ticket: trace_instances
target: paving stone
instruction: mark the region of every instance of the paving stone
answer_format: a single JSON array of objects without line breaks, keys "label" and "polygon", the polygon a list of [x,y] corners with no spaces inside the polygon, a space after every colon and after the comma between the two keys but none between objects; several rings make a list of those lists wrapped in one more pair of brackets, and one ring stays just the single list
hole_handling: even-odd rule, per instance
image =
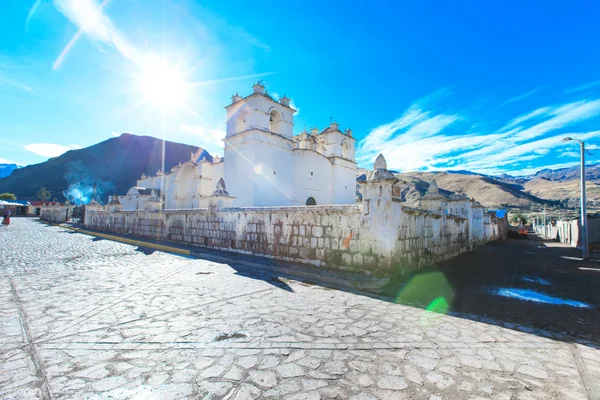
[{"label": "paving stone", "polygon": [[377,398],[367,393],[361,393],[350,397],[350,400],[378,400]]},{"label": "paving stone", "polygon": [[327,374],[336,375],[341,375],[348,371],[348,368],[347,368],[345,363],[341,361],[329,361],[331,362],[326,362],[323,366],[322,371]]},{"label": "paving stone", "polygon": [[231,393],[233,388],[233,384],[229,382],[218,382],[206,381],[202,381],[198,383],[199,392],[206,398],[222,397]]},{"label": "paving stone", "polygon": [[200,377],[205,378],[211,378],[218,377],[224,373],[226,369],[223,366],[219,365],[215,365],[206,369],[202,372],[200,373]]},{"label": "paving stone", "polygon": [[110,377],[102,379],[93,383],[92,386],[94,390],[101,391],[105,391],[113,389],[123,385],[127,383],[127,381],[124,377],[118,376],[116,377]]},{"label": "paving stone", "polygon": [[244,377],[244,370],[238,367],[234,366],[223,376],[226,380],[227,379],[238,381],[242,380]]},{"label": "paving stone", "polygon": [[364,387],[368,387],[374,384],[374,382],[372,378],[368,375],[364,374],[362,374],[359,376],[357,381],[360,386]]},{"label": "paving stone", "polygon": [[377,382],[377,386],[382,389],[401,390],[405,389],[409,386],[403,378],[398,376],[384,376],[379,378]]},{"label": "paving stone", "polygon": [[308,391],[317,389],[328,386],[327,382],[323,380],[311,379],[302,379],[301,382],[303,388]]},{"label": "paving stone", "polygon": [[301,359],[297,361],[297,364],[312,369],[317,369],[321,364],[321,360],[318,359],[314,357],[309,356]]},{"label": "paving stone", "polygon": [[418,355],[414,354],[410,354],[407,356],[407,360],[423,368],[430,370],[432,370],[436,368],[439,362],[435,359]]},{"label": "paving stone", "polygon": [[264,397],[275,397],[279,398],[286,395],[299,391],[301,389],[299,384],[295,381],[288,381],[283,383],[279,383],[278,385],[271,389],[264,392]]},{"label": "paving stone", "polygon": [[242,367],[246,369],[248,369],[254,367],[258,362],[258,357],[254,356],[249,356],[247,357],[242,357],[239,359],[237,364]]},{"label": "paving stone", "polygon": [[[156,251],[147,255],[132,246],[40,225],[30,219],[17,219],[0,237],[0,398],[40,398],[44,375],[55,398],[132,398],[142,389],[161,399],[201,398],[256,399],[280,392],[280,397],[392,399],[399,398],[551,398],[586,399],[583,380],[594,394],[595,376],[600,374],[600,351],[596,342],[581,340],[575,345],[557,340],[555,333],[540,331],[523,332],[499,326],[484,317],[464,314],[443,315],[400,304],[281,278],[275,282],[271,273],[244,266],[179,256]],[[23,335],[21,315],[12,291],[15,287],[21,309],[25,312],[33,346],[42,362],[43,376],[36,368]],[[576,365],[573,348],[580,357],[581,369]]]},{"label": "paving stone", "polygon": [[455,383],[453,379],[434,372],[430,372],[426,377],[428,381],[432,383],[439,389],[446,389],[451,386]]},{"label": "paving stone", "polygon": [[272,356],[267,356],[261,361],[260,362],[258,366],[259,369],[269,369],[274,367],[278,365],[281,361],[278,357]]},{"label": "paving stone", "polygon": [[329,399],[343,399],[348,398],[348,397],[343,389],[339,387],[335,386],[336,387],[329,387],[320,389],[319,391],[322,395],[322,397]]},{"label": "paving stone", "polygon": [[277,384],[277,378],[276,373],[269,371],[252,370],[249,375],[251,380],[260,386],[271,388]]},{"label": "paving stone", "polygon": [[547,372],[539,368],[527,365],[521,365],[517,370],[517,372],[523,374],[535,377],[535,378],[544,379],[549,379],[549,376]]},{"label": "paving stone", "polygon": [[248,384],[243,384],[238,391],[233,397],[234,400],[253,400],[259,398],[261,395],[261,390],[252,385]]},{"label": "paving stone", "polygon": [[294,377],[303,376],[305,373],[305,369],[298,365],[291,363],[287,364],[279,365],[276,369],[279,374],[282,378],[290,378]]},{"label": "paving stone", "polygon": [[156,387],[161,385],[166,382],[169,378],[169,374],[165,372],[158,372],[153,374],[148,378],[148,382],[151,386]]},{"label": "paving stone", "polygon": [[414,366],[410,364],[406,363],[403,367],[404,370],[404,374],[405,378],[409,380],[409,381],[418,385],[423,385],[424,381],[422,376],[417,367]]},{"label": "paving stone", "polygon": [[317,391],[311,391],[313,392],[300,393],[289,396],[287,396],[287,400],[320,400],[321,396],[319,392]]}]

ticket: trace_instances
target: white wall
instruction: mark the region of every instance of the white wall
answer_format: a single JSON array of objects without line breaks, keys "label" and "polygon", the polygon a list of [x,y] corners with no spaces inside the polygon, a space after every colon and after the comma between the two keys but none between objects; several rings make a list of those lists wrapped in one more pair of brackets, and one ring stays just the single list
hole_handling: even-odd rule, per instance
[{"label": "white wall", "polygon": [[149,200],[150,196],[146,195],[141,195],[132,195],[118,196],[119,203],[123,206],[123,211],[128,211],[143,210],[145,207],[145,203]]},{"label": "white wall", "polygon": [[318,205],[323,205],[334,204],[332,196],[332,165],[330,160],[322,154],[308,150],[295,149],[293,153],[294,160],[293,184],[294,192],[292,205],[305,205],[308,198],[313,197]]},{"label": "white wall", "polygon": [[356,203],[356,164],[352,162],[336,158],[332,166],[333,171],[332,176],[332,204],[352,204]]},{"label": "white wall", "polygon": [[260,206],[291,205],[293,201],[293,142],[280,136],[272,135],[266,132],[251,130],[225,139],[225,155],[224,178],[229,194],[235,198],[233,204],[235,206]]}]

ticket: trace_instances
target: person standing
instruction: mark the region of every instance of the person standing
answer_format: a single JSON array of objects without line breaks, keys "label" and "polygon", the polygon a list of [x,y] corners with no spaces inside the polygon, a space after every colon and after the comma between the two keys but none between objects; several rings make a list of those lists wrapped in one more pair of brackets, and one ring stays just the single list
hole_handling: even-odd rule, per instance
[{"label": "person standing", "polygon": [[2,220],[2,225],[7,226],[10,224],[10,217],[11,215],[10,210],[8,210],[4,213],[3,222]]}]

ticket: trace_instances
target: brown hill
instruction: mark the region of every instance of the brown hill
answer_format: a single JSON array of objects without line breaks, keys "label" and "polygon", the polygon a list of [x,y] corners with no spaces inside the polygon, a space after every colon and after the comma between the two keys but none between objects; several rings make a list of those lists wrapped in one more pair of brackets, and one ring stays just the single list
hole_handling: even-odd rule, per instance
[{"label": "brown hill", "polygon": [[[530,180],[524,184],[524,191],[538,197],[550,200],[560,201],[565,207],[574,208],[579,206],[580,196],[580,183],[579,179],[575,179],[563,181],[553,181],[543,178],[538,178]],[[586,194],[589,206],[600,206],[600,185],[591,181],[586,181]]]},{"label": "brown hill", "polygon": [[441,189],[450,192],[461,190],[470,197],[475,199],[488,208],[529,208],[550,203],[546,200],[529,193],[522,191],[521,186],[498,181],[490,177],[474,174],[439,172],[404,172],[396,175],[404,187],[403,196],[409,205],[415,205],[418,198],[426,192],[430,181],[435,179]]}]

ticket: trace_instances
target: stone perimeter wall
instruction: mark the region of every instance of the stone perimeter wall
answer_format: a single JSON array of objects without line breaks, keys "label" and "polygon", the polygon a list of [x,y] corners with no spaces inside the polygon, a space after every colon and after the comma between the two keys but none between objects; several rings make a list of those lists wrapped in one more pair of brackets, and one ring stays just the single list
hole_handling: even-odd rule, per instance
[{"label": "stone perimeter wall", "polygon": [[40,219],[50,222],[57,223],[62,223],[67,221],[67,210],[71,216],[72,212],[73,206],[61,206],[55,205],[57,206],[44,206],[40,207]]},{"label": "stone perimeter wall", "polygon": [[[108,232],[169,241],[248,254],[254,254],[284,260],[342,269],[366,271],[385,274],[403,274],[432,263],[450,258],[470,250],[474,243],[469,240],[469,228],[467,219],[459,217],[403,207],[398,201],[376,201],[367,212],[364,204],[339,206],[272,207],[147,211],[126,211],[86,210],[85,225],[90,228]],[[498,238],[498,222],[491,219],[484,229],[491,232],[484,242]]]}]

